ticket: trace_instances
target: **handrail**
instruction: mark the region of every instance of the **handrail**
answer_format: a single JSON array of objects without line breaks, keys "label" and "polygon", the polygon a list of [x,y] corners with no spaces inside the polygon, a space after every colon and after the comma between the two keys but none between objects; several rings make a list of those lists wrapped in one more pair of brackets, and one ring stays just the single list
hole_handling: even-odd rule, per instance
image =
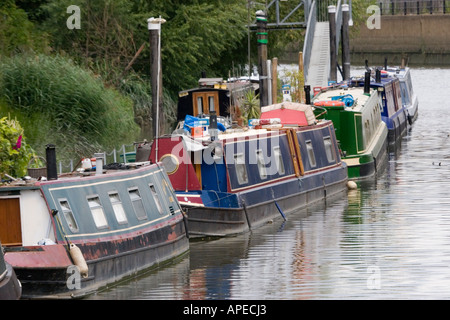
[{"label": "handrail", "polygon": [[307,82],[309,65],[311,59],[312,49],[312,45],[313,41],[316,22],[316,13],[317,15],[316,1],[314,0],[311,5],[308,15],[307,29],[303,47],[303,61],[304,71],[303,69],[304,74],[305,84]]}]

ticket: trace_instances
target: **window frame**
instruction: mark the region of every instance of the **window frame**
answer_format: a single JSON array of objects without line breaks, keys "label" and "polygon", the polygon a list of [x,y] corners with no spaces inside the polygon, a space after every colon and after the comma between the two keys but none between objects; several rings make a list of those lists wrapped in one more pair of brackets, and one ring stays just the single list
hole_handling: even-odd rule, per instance
[{"label": "window frame", "polygon": [[[67,198],[60,198],[59,200],[58,198],[58,203],[63,215],[67,225],[72,232],[73,233],[78,233],[79,231],[79,227],[74,215],[73,216],[73,211],[69,202]],[[62,202],[66,202],[68,206],[69,210],[65,209],[61,203]],[[75,227],[71,225],[70,221],[68,219],[68,214],[69,216],[69,217],[75,225]]]},{"label": "window frame", "polygon": [[317,167],[317,163],[315,155],[314,148],[312,144],[312,140],[309,140],[305,141],[307,153],[308,155],[309,165],[310,163],[311,168],[313,168]]},{"label": "window frame", "polygon": [[[144,206],[142,197],[138,187],[137,186],[135,187],[131,187],[127,189],[128,193],[133,209],[138,220],[147,220],[148,216]],[[136,191],[137,193],[138,198],[134,199],[131,196],[132,192],[133,192]],[[136,203],[141,203],[140,208],[137,208],[135,204],[138,204]],[[138,213],[140,212],[144,214],[145,215],[139,215]]]},{"label": "window frame", "polygon": [[164,213],[164,208],[161,201],[160,200],[159,195],[154,184],[153,183],[149,183],[149,188],[153,199],[158,210],[161,215]]},{"label": "window frame", "polygon": [[[238,184],[241,185],[248,184],[248,174],[245,162],[245,153],[237,153],[233,155],[234,161],[235,171],[237,179]],[[242,159],[242,162],[239,162],[239,159]],[[243,169],[241,173],[240,174],[241,169]]]},{"label": "window frame", "polygon": [[[113,209],[114,215],[118,224],[122,225],[124,224],[128,224],[128,218],[125,211],[122,200],[118,191],[115,190],[113,191],[108,192],[108,196],[112,207]],[[113,201],[112,195],[117,195],[118,201]],[[119,215],[123,215],[121,216],[125,219],[124,220],[120,220],[118,216]],[[116,207],[117,209],[120,205],[120,211],[122,212],[117,212]]]},{"label": "window frame", "polygon": [[[98,194],[93,194],[95,195],[88,195],[86,198],[94,223],[98,230],[99,229],[103,229],[108,228],[109,225],[99,196]],[[95,203],[94,203],[94,199],[95,199],[99,200]],[[92,206],[91,203],[97,204],[97,205]]]},{"label": "window frame", "polygon": [[333,142],[331,138],[331,136],[324,136],[323,139],[326,156],[329,163],[334,163],[336,162],[336,158],[333,146]]}]

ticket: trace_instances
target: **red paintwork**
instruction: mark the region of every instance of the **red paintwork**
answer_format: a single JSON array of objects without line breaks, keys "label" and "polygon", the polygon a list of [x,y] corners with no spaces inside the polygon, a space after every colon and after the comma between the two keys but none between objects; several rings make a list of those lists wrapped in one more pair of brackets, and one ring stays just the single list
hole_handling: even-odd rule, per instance
[{"label": "red paintwork", "polygon": [[[158,162],[164,155],[171,154],[176,157],[179,163],[178,169],[174,172],[168,175],[175,191],[197,190],[201,190],[201,186],[196,174],[189,154],[183,146],[183,142],[181,137],[160,137],[158,140]],[[156,148],[153,144],[149,160],[154,163],[156,162]],[[157,143],[155,139],[154,144]]]},{"label": "red paintwork", "polygon": [[261,114],[260,118],[263,119],[279,118],[281,120],[281,124],[285,125],[290,124],[295,124],[301,126],[307,126],[308,124],[306,117],[304,112],[296,110],[284,109],[278,109],[276,110],[268,111]]},{"label": "red paintwork", "polygon": [[65,245],[59,244],[53,245],[23,247],[26,249],[31,249],[31,251],[10,251],[5,253],[5,260],[15,268],[66,268],[73,264],[69,256]]}]

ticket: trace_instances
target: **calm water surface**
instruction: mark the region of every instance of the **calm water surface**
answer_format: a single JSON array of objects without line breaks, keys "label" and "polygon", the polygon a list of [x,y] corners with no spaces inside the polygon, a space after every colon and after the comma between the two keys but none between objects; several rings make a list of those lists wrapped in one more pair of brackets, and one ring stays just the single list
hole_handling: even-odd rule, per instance
[{"label": "calm water surface", "polygon": [[335,199],[289,216],[286,222],[281,219],[248,234],[204,242],[192,242],[189,253],[174,263],[92,296],[88,299],[163,299],[167,300],[200,299],[427,299],[450,299],[450,69],[412,68],[413,86],[419,98],[419,118],[403,140],[399,149],[391,153],[387,167],[377,178],[358,184],[358,188],[342,198]]}]

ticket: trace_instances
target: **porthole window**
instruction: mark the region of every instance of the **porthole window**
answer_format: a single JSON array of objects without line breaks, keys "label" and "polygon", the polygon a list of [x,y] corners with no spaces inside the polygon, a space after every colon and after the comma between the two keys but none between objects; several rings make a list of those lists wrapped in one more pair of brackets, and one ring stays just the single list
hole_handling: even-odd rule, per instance
[{"label": "porthole window", "polygon": [[179,167],[179,163],[178,158],[171,154],[164,154],[160,159],[167,174],[169,175],[175,173],[178,169]]}]

